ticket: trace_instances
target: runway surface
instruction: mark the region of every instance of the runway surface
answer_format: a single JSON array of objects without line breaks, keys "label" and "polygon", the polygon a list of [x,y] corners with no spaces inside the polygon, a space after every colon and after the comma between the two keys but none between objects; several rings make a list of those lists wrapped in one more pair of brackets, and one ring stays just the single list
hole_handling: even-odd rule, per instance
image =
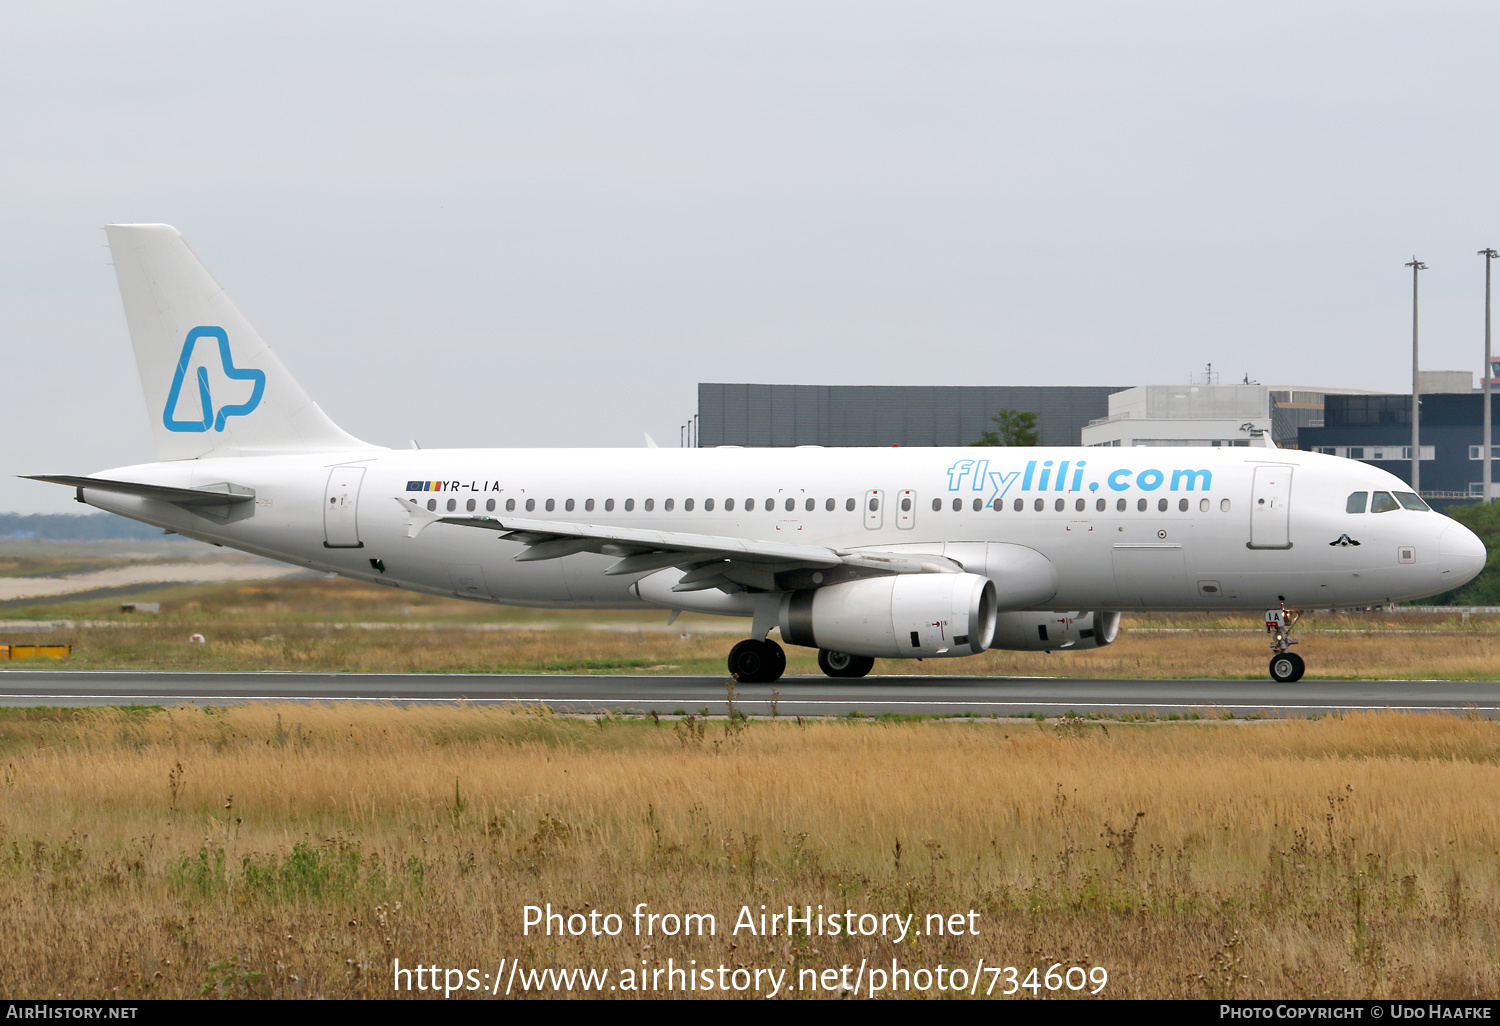
[{"label": "runway surface", "polygon": [[[1500,717],[1500,683],[1378,680],[1340,681],[1305,680],[1292,686],[1266,681],[1182,680],[1104,680],[1069,678],[875,677],[841,682],[820,677],[787,677],[773,685],[737,685],[737,701],[751,715],[769,714],[773,695],[779,715],[844,715],[851,712],[954,715],[1107,714],[1290,716],[1386,709]],[[0,669],[0,706],[47,706],[224,704],[244,701],[545,704],[559,711],[698,712],[725,713],[725,678],[674,676],[126,672]]]}]

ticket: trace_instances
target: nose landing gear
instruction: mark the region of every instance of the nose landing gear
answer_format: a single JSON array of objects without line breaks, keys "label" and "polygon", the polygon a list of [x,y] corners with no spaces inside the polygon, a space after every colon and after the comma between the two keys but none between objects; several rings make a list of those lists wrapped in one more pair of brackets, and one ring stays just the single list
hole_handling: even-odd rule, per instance
[{"label": "nose landing gear", "polygon": [[1299,643],[1291,637],[1292,628],[1301,615],[1300,610],[1287,610],[1284,603],[1277,609],[1265,611],[1266,632],[1272,636],[1271,647],[1274,653],[1270,663],[1270,676],[1279,683],[1293,683],[1301,679],[1305,671],[1305,662],[1301,657],[1289,650],[1292,645]]}]

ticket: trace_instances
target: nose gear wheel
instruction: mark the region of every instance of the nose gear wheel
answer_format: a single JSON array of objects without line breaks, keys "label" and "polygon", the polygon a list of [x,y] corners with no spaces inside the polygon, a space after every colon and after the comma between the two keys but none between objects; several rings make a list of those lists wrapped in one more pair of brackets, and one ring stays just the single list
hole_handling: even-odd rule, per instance
[{"label": "nose gear wheel", "polygon": [[1270,664],[1270,673],[1273,679],[1280,683],[1294,683],[1302,678],[1305,668],[1304,660],[1295,653],[1287,652],[1272,657]]},{"label": "nose gear wheel", "polygon": [[1288,610],[1283,601],[1278,610],[1268,611],[1266,615],[1267,630],[1272,636],[1271,648],[1274,654],[1270,662],[1270,676],[1279,683],[1293,683],[1301,679],[1305,671],[1305,662],[1301,657],[1290,651],[1290,647],[1299,643],[1292,636],[1292,628],[1301,616],[1301,610]]}]

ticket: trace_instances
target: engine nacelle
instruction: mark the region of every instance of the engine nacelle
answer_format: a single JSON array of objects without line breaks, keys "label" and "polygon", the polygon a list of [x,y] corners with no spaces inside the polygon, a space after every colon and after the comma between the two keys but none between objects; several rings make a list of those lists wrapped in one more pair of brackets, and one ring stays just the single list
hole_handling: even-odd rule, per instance
[{"label": "engine nacelle", "polygon": [[963,656],[980,653],[991,646],[996,622],[995,586],[988,578],[968,573],[901,574],[861,580],[790,593],[783,597],[780,614],[781,636],[785,642],[855,655],[892,658],[941,657]]},{"label": "engine nacelle", "polygon": [[999,614],[990,648],[1027,651],[1077,650],[1103,647],[1112,643],[1118,635],[1121,618],[1120,611],[1098,610],[1097,611],[1060,613],[1041,611],[1018,611]]}]

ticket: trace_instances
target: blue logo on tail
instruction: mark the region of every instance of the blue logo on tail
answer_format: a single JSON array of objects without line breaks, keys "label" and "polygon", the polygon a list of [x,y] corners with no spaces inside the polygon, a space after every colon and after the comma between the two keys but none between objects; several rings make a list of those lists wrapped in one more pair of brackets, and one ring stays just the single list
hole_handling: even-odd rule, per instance
[{"label": "blue logo on tail", "polygon": [[[227,417],[248,415],[259,405],[265,388],[265,374],[261,370],[236,368],[233,363],[226,331],[218,326],[202,326],[191,329],[187,334],[168,395],[163,415],[165,427],[172,432],[206,432],[211,425],[216,432],[223,432]],[[178,420],[174,416],[196,343],[201,338],[216,338],[222,368],[227,378],[254,382],[251,395],[243,404],[221,406],[215,415],[209,384],[208,368],[200,365],[196,372],[201,414],[201,420]]]}]

